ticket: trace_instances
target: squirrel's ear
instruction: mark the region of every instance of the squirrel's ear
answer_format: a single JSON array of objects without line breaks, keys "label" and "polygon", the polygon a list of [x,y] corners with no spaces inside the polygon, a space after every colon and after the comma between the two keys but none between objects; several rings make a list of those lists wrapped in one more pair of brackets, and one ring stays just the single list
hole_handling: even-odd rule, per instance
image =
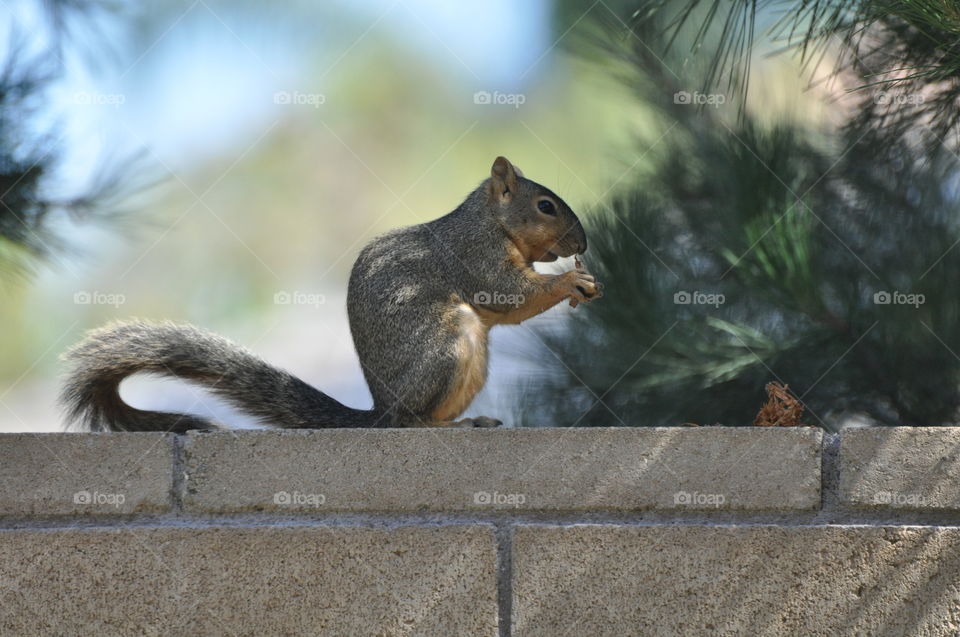
[{"label": "squirrel's ear", "polygon": [[514,166],[505,158],[500,156],[496,158],[491,170],[491,179],[490,183],[491,191],[491,195],[496,199],[502,202],[508,202],[517,188],[517,175]]}]

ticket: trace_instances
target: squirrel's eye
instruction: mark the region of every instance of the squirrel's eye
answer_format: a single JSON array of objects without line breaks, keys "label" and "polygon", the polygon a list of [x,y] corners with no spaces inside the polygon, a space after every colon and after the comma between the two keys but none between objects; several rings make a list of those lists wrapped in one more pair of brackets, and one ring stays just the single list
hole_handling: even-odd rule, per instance
[{"label": "squirrel's eye", "polygon": [[540,200],[537,204],[538,209],[542,212],[549,215],[556,215],[556,209],[554,205],[551,201],[544,199],[545,200]]}]

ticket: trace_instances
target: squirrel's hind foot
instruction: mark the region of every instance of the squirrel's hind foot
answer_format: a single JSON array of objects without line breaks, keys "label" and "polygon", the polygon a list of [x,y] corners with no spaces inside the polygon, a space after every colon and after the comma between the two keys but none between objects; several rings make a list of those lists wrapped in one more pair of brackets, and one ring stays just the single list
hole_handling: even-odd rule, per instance
[{"label": "squirrel's hind foot", "polygon": [[455,422],[455,426],[459,427],[488,428],[493,428],[502,426],[503,422],[495,418],[485,417],[479,417],[465,418]]}]

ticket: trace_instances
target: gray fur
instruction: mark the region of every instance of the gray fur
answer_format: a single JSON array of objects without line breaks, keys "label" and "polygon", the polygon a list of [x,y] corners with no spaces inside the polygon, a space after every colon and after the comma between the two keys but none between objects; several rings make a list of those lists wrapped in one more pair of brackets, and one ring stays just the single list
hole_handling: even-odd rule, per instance
[{"label": "gray fur", "polygon": [[[368,411],[352,409],[223,338],[190,326],[139,321],[113,324],[94,331],[64,356],[73,366],[61,396],[69,418],[95,431],[182,431],[219,427],[216,423],[194,416],[136,410],[122,402],[117,389],[126,376],[139,372],[173,376],[205,386],[231,404],[272,426],[291,428],[414,426],[434,423],[431,414],[449,393],[458,363],[456,327],[444,319],[453,301],[470,305],[495,317],[512,309],[476,301],[482,293],[544,298],[544,309],[570,295],[557,288],[544,297],[544,289],[561,276],[533,280],[510,259],[511,246],[526,237],[548,237],[550,255],[568,256],[586,250],[586,236],[574,213],[560,198],[539,184],[515,175],[509,162],[499,157],[492,174],[454,211],[431,222],[395,230],[372,240],[361,252],[351,272],[347,302],[351,331],[364,374],[374,399],[374,408]],[[557,204],[557,214],[550,219],[536,210],[536,199],[545,195]],[[491,419],[476,419],[475,425],[497,424]],[[580,276],[590,287],[593,279],[583,271]]]},{"label": "gray fur", "polygon": [[134,321],[112,324],[89,333],[87,338],[64,355],[74,368],[61,394],[70,421],[78,421],[93,431],[181,431],[217,428],[218,424],[196,416],[138,410],[125,404],[119,397],[118,386],[125,377],[138,372],[173,376],[202,385],[234,406],[270,424],[286,428],[372,426],[375,422],[372,412],[350,409],[287,373],[269,365],[247,350],[217,335],[187,325]]}]

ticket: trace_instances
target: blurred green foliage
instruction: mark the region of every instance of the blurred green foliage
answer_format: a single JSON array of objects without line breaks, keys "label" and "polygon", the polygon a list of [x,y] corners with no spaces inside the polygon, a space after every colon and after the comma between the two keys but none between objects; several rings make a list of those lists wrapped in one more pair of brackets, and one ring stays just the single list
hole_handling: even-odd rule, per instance
[{"label": "blurred green foliage", "polygon": [[[759,3],[700,3],[685,23],[677,19],[692,2],[634,2],[632,33],[625,32],[627,19],[587,55],[634,71],[626,77],[644,105],[657,105],[662,127],[671,131],[653,150],[643,143],[636,151],[647,153],[653,166],[628,181],[589,222],[589,266],[605,285],[605,298],[575,309],[564,323],[538,328],[545,347],[535,358],[543,371],[522,390],[521,418],[528,424],[605,425],[751,424],[764,399],[763,386],[771,380],[784,381],[809,409],[804,421],[834,429],[854,415],[878,424],[939,425],[955,423],[960,402],[960,333],[957,329],[960,307],[951,282],[960,267],[957,159],[946,145],[917,144],[914,136],[886,128],[874,92],[855,95],[856,108],[842,107],[839,127],[791,117],[770,118],[763,102],[725,93],[727,108],[701,107],[676,98],[679,92],[716,89],[717,70],[737,62],[744,81],[748,72],[735,37],[727,43],[729,28]],[[930,123],[913,119],[913,129]],[[863,75],[852,86],[867,84]]]}]

